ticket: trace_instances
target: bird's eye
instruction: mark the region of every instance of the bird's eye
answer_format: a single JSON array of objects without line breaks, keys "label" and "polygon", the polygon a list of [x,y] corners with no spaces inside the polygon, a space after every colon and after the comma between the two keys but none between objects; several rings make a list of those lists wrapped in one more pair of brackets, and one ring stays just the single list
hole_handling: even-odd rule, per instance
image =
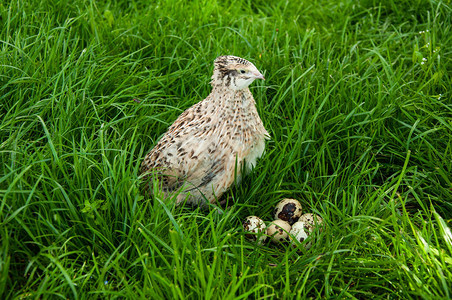
[{"label": "bird's eye", "polygon": [[247,72],[245,70],[241,69],[240,72],[241,74],[245,74]]}]

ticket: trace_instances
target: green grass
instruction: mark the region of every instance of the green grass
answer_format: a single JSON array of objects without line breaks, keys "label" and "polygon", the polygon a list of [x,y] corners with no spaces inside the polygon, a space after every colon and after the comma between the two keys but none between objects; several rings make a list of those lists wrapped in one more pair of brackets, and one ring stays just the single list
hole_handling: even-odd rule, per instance
[{"label": "green grass", "polygon": [[[403,0],[371,1],[204,1],[109,1],[15,0],[0,6],[0,299],[82,299],[127,298],[131,299],[322,298],[416,298],[435,299],[452,297],[452,91],[452,1]],[[265,154],[252,174],[225,195],[230,206],[222,212],[177,207],[140,196],[138,168],[142,158],[182,111],[210,94],[209,82],[215,57],[229,53],[251,60],[268,80],[251,85],[261,117],[272,138]],[[246,216],[255,214],[270,222],[274,205],[285,196],[299,199],[306,211],[319,213],[327,224],[310,249],[270,245],[258,246],[246,240],[240,224]]]}]

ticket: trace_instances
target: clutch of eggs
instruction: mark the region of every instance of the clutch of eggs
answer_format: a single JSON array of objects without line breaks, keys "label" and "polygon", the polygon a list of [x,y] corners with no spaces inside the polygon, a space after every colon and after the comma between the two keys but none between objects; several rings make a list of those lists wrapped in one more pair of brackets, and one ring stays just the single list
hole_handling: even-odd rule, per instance
[{"label": "clutch of eggs", "polygon": [[[299,201],[287,198],[280,201],[276,206],[274,213],[275,220],[267,227],[262,219],[256,216],[248,216],[243,223],[243,227],[246,233],[245,235],[248,239],[256,241],[261,245],[269,237],[272,242],[277,243],[289,241],[293,247],[297,245],[296,241],[300,243],[304,242],[317,226],[321,230],[320,226],[323,221],[321,217],[315,214],[310,213],[302,214],[302,207]],[[309,250],[311,243],[308,243],[303,245]]]}]

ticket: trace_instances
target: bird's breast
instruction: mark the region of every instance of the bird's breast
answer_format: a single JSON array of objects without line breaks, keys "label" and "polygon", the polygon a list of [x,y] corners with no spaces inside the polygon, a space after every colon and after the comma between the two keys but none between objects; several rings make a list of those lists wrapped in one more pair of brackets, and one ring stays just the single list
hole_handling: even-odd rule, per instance
[{"label": "bird's breast", "polygon": [[[196,124],[197,126],[191,127],[196,130],[195,135],[198,140],[199,145],[208,145],[208,147],[199,147],[206,151],[204,154],[205,159],[210,160],[211,156],[217,156],[224,157],[227,165],[231,164],[231,169],[237,162],[241,165],[246,161],[246,169],[251,170],[256,164],[256,160],[264,154],[265,144],[265,140],[268,134],[264,127],[256,109],[254,100],[250,92],[248,90],[226,94],[220,94],[214,93],[208,97],[210,99],[201,105],[202,109],[200,113],[202,117],[198,119],[203,121]],[[213,151],[207,150],[211,148],[216,150]]]}]

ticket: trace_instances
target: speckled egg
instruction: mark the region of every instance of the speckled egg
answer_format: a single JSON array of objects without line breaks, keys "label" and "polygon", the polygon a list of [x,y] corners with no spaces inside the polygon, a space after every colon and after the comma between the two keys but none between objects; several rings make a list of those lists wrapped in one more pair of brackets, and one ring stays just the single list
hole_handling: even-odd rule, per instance
[{"label": "speckled egg", "polygon": [[319,216],[315,214],[311,213],[305,213],[307,214],[303,214],[299,219],[299,222],[303,222],[304,223],[304,227],[309,235],[314,229],[316,227],[318,227],[320,231],[321,230],[321,226],[323,222],[322,218]]},{"label": "speckled egg", "polygon": [[267,230],[267,228],[263,220],[256,216],[249,216],[244,220],[243,225],[244,231],[247,232],[245,236],[249,239],[254,241],[258,240],[258,243],[262,243],[266,240],[267,236],[265,234]]},{"label": "speckled egg", "polygon": [[291,229],[289,233],[289,236],[291,240],[291,244],[292,246],[296,246],[296,244],[295,240],[296,240],[301,243],[306,239],[308,238],[308,234],[306,232],[304,227],[305,225],[305,223],[301,221],[298,221],[293,224]]},{"label": "speckled egg", "polygon": [[281,242],[287,240],[291,227],[289,223],[283,220],[275,220],[268,226],[267,231],[267,235],[270,236],[272,242],[276,243]]},{"label": "speckled egg", "polygon": [[287,222],[291,225],[298,221],[300,217],[302,214],[302,207],[300,203],[300,202],[295,199],[291,199],[287,198],[279,202],[276,206],[274,213],[274,218],[277,219],[283,220]]}]

